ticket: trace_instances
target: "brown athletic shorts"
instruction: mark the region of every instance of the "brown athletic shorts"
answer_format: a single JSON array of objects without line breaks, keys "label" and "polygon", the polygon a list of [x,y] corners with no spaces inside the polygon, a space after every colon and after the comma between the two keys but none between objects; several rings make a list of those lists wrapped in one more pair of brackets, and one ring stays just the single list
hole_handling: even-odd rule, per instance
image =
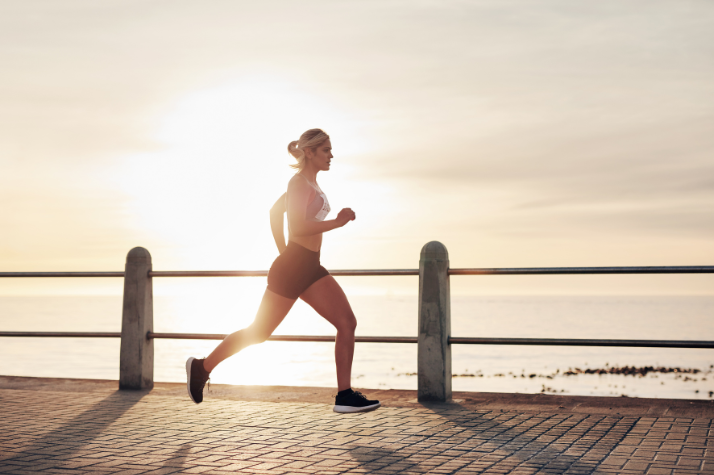
[{"label": "brown athletic shorts", "polygon": [[292,241],[288,241],[287,247],[273,263],[270,268],[268,275],[268,289],[287,298],[296,299],[315,282],[330,273],[320,264],[320,252],[312,251]]}]

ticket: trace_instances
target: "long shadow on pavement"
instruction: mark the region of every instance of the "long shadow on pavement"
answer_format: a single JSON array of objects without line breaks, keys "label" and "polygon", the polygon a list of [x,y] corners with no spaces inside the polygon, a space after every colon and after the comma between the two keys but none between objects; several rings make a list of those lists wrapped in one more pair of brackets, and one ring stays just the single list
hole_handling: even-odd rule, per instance
[{"label": "long shadow on pavement", "polygon": [[[32,442],[30,446],[6,458],[0,459],[0,472],[15,470],[43,470],[53,468],[67,468],[68,464],[73,468],[80,468],[82,462],[66,462],[81,450],[91,450],[90,444],[109,426],[140,401],[149,392],[141,391],[116,391],[102,400],[94,404],[71,419]],[[48,416],[47,425],[52,423],[52,414],[44,414]],[[88,460],[86,466],[97,462]]]},{"label": "long shadow on pavement", "polygon": [[424,427],[414,426],[400,434],[395,434],[392,442],[351,445],[349,453],[362,469],[374,473],[382,469],[424,471],[439,467],[455,471],[467,467],[506,473],[517,469],[533,473],[598,473],[597,468],[632,428],[637,421],[637,417],[605,415],[508,412],[469,409],[456,403],[423,405],[434,414],[433,423]]},{"label": "long shadow on pavement", "polygon": [[184,443],[173,453],[170,455],[170,459],[166,460],[161,467],[182,468],[190,452],[192,447],[192,443]]}]

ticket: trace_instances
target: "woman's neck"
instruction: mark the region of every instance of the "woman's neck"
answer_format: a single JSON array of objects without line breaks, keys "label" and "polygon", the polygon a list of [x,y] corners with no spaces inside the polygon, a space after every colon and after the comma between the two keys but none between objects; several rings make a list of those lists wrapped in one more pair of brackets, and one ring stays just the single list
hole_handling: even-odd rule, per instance
[{"label": "woman's neck", "polygon": [[308,166],[301,171],[300,172],[301,175],[307,179],[312,183],[316,183],[316,177],[318,170],[313,169],[313,168]]}]

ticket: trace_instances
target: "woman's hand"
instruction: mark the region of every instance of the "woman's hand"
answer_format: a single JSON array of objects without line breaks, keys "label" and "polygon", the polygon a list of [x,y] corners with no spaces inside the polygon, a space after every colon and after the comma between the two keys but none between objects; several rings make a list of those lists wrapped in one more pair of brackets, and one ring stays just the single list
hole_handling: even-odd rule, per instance
[{"label": "woman's hand", "polygon": [[335,220],[338,227],[342,227],[350,221],[355,220],[356,216],[355,212],[350,208],[343,208],[338,214]]}]

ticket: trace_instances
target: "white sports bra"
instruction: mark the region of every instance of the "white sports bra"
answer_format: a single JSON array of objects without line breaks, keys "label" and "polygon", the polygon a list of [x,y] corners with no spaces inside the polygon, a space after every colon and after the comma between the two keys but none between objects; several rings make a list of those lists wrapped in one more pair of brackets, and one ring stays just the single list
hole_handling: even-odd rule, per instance
[{"label": "white sports bra", "polygon": [[306,180],[310,186],[314,188],[316,192],[314,199],[308,205],[306,211],[306,219],[317,221],[324,221],[331,210],[329,203],[326,196],[319,187],[310,183],[308,179],[302,175],[297,174]]}]

